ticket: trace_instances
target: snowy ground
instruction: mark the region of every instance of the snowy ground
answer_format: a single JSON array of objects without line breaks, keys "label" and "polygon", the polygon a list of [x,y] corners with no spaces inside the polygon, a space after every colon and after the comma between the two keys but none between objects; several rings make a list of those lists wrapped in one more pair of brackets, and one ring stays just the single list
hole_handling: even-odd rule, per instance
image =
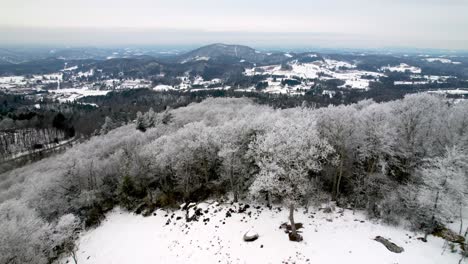
[{"label": "snowy ground", "polygon": [[461,64],[461,62],[456,62],[446,58],[426,58],[425,60],[429,62],[435,62],[446,63],[457,64]]},{"label": "snowy ground", "polygon": [[[296,222],[304,223],[303,242],[290,242],[286,234],[279,226],[286,221],[287,211],[276,208],[272,210],[261,207],[250,207],[245,212],[239,213],[241,206],[228,204],[222,205],[207,203],[199,205],[205,213],[195,222],[185,222],[185,212],[181,210],[173,211],[157,210],[154,215],[147,218],[117,209],[108,214],[107,219],[97,228],[84,233],[79,239],[77,252],[78,263],[137,263],[141,264],[150,263],[322,263],[371,264],[382,263],[415,264],[422,263],[427,264],[458,263],[459,255],[444,247],[444,240],[430,236],[427,243],[417,240],[420,235],[400,228],[388,226],[368,221],[359,213],[353,214],[351,210],[338,211],[328,214],[316,210],[306,213],[302,208],[296,212]],[[404,247],[404,252],[400,254],[390,252],[381,244],[372,239],[379,235],[389,239],[398,245]],[[260,235],[259,239],[253,242],[244,242],[242,238],[251,229]],[[60,263],[74,263],[71,259],[62,259]],[[229,208],[235,212],[228,217]]]},{"label": "snowy ground", "polygon": [[456,88],[458,89],[454,89],[440,90],[429,91],[426,93],[439,94],[443,94],[460,95],[468,95],[468,89],[466,88]]},{"label": "snowy ground", "polygon": [[65,89],[49,90],[52,94],[54,94],[56,99],[57,99],[61,102],[72,102],[80,98],[90,96],[98,96],[105,95],[110,92],[112,91],[108,90],[93,90],[86,87],[82,87],[84,88],[69,88]]},{"label": "snowy ground", "polygon": [[[300,63],[296,61],[290,62],[291,69],[285,69],[280,65],[272,65],[260,67],[255,67],[247,70],[243,73],[248,76],[258,75],[281,76],[285,76],[285,78],[293,79],[297,77],[305,79],[313,79],[317,78],[322,80],[335,79],[343,80],[346,83],[339,87],[341,88],[360,89],[368,89],[371,80],[362,77],[367,76],[372,76],[374,80],[386,75],[381,73],[366,71],[355,70],[356,66],[348,62],[325,59],[324,61],[317,61],[310,63]],[[269,93],[291,93],[290,89],[282,89],[285,87],[280,87],[281,79],[274,81],[271,77],[266,80],[271,88],[264,89],[264,92]],[[310,89],[310,84],[304,84],[297,88],[300,90],[304,89],[306,90]]]},{"label": "snowy ground", "polygon": [[404,72],[408,71],[413,73],[417,73],[419,74],[422,72],[421,68],[413,66],[403,63],[399,64],[401,65],[393,66],[386,66],[381,68],[382,71],[388,71],[386,70],[393,72]]}]

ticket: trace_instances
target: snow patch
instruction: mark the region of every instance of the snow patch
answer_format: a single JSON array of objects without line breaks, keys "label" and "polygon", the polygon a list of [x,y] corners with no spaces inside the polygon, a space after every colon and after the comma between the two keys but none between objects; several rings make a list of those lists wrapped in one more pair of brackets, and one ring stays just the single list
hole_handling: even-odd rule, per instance
[{"label": "snow patch", "polygon": [[[78,241],[77,259],[79,263],[137,263],[141,264],[152,263],[321,263],[373,264],[378,263],[397,263],[404,264],[423,263],[427,264],[458,263],[459,255],[443,248],[445,243],[442,239],[430,236],[427,243],[417,240],[422,234],[413,233],[400,227],[389,226],[369,221],[360,213],[353,214],[351,210],[338,211],[328,214],[321,211],[313,210],[306,212],[302,209],[295,212],[296,222],[303,223],[302,234],[304,241],[300,243],[290,242],[284,231],[278,227],[287,220],[287,210],[276,208],[270,209],[251,206],[245,213],[238,213],[237,206],[209,204],[202,206],[210,211],[199,218],[199,222],[185,222],[185,211],[181,210],[172,211],[158,210],[152,216],[144,217],[116,209],[109,213],[101,225],[95,229],[82,233]],[[404,252],[396,254],[389,251],[379,243],[373,240],[377,236],[387,237],[393,242],[404,247]],[[242,240],[246,230],[254,230],[261,235],[257,240],[247,243]],[[225,217],[230,208],[234,211],[230,217]],[[67,260],[73,263],[72,258],[59,261],[64,264]]]},{"label": "snow patch", "polygon": [[381,68],[382,71],[401,72],[405,72],[408,71],[414,73],[421,73],[421,68],[413,66],[403,63],[402,63],[399,65],[395,66],[391,66],[389,65]]}]

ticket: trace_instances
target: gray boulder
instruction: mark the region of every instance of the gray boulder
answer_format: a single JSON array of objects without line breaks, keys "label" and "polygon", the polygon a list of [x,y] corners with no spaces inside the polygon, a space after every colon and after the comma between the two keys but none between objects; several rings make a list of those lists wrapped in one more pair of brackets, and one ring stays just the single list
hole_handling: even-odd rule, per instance
[{"label": "gray boulder", "polygon": [[392,242],[387,239],[380,236],[377,236],[374,240],[381,243],[390,251],[396,253],[400,253],[404,252],[404,248],[401,247]]},{"label": "gray boulder", "polygon": [[251,242],[257,240],[259,237],[258,233],[257,233],[254,231],[250,230],[244,234],[243,239],[243,240],[247,242]]}]

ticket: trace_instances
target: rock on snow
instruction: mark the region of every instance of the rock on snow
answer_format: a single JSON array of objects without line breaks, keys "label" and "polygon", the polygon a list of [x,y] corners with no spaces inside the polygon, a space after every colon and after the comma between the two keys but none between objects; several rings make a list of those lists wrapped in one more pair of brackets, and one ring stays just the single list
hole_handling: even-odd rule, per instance
[{"label": "rock on snow", "polygon": [[243,240],[247,242],[251,242],[257,240],[259,236],[255,231],[250,230],[244,234],[243,239]]},{"label": "rock on snow", "polygon": [[374,240],[381,243],[390,251],[396,253],[400,253],[404,252],[404,249],[401,247],[392,242],[387,239],[380,236],[377,236]]}]

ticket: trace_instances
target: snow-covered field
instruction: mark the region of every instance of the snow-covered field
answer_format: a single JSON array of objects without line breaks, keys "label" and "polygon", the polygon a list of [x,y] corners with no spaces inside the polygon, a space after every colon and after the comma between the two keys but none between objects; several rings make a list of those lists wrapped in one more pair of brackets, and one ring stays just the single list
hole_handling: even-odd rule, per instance
[{"label": "snow-covered field", "polygon": [[201,56],[196,56],[196,57],[188,59],[182,61],[182,64],[192,61],[206,61],[210,60],[210,57],[203,56],[199,57]]},{"label": "snow-covered field", "polygon": [[468,88],[456,88],[458,89],[454,89],[440,90],[428,91],[428,93],[437,94],[442,94],[459,95],[468,95]]},{"label": "snow-covered field", "polygon": [[56,99],[57,99],[61,102],[72,102],[80,98],[88,96],[98,96],[105,95],[110,92],[112,91],[108,90],[93,90],[86,87],[84,87],[80,89],[78,88],[72,88],[62,89],[52,90],[48,91],[56,95]]},{"label": "snow-covered field", "polygon": [[432,83],[443,83],[447,82],[448,79],[453,78],[457,78],[453,76],[448,76],[428,75],[424,75],[414,74],[410,76],[411,80],[412,81],[394,81],[394,85],[422,85]]},{"label": "snow-covered field", "polygon": [[0,77],[0,84],[21,84],[25,83],[25,77],[23,76],[7,76],[5,77]]},{"label": "snow-covered field", "polygon": [[[289,63],[292,69],[285,69],[280,65],[273,65],[260,67],[256,67],[251,69],[246,69],[245,75],[250,76],[255,75],[284,76],[287,78],[320,79],[324,80],[331,79],[338,79],[345,82],[340,88],[363,89],[368,89],[371,80],[362,77],[367,76],[371,76],[376,80],[380,77],[385,76],[384,74],[375,72],[355,70],[356,66],[348,62],[326,59],[322,61],[317,61],[310,63],[300,63],[296,61]],[[278,87],[281,80],[277,81],[278,83],[273,82],[271,78],[267,80],[270,88],[265,89],[264,92],[271,93],[285,93],[290,92],[288,88],[284,91],[283,87]],[[298,88],[307,90],[310,88],[309,84]]]},{"label": "snow-covered field", "polygon": [[0,77],[0,87],[7,87],[4,85],[25,85],[29,83],[35,83],[38,81],[45,84],[46,83],[54,83],[59,82],[63,80],[63,76],[62,73],[51,73],[53,74],[36,75],[30,76],[32,77],[18,76],[10,76]]},{"label": "snow-covered field", "polygon": [[408,71],[414,73],[418,73],[418,74],[422,72],[421,68],[413,66],[403,63],[402,63],[399,65],[395,66],[391,66],[389,65],[381,68],[382,71],[400,72],[404,72]]},{"label": "snow-covered field", "polygon": [[171,86],[167,85],[158,85],[152,88],[154,89],[152,90],[157,91],[164,91],[173,90],[175,89]]},{"label": "snow-covered field", "polygon": [[394,85],[422,85],[430,83],[427,81],[394,81]]},{"label": "snow-covered field", "polygon": [[461,64],[461,62],[452,61],[452,60],[445,58],[426,58],[425,60],[429,62],[437,62],[444,63],[448,64],[446,63],[457,64]]},{"label": "snow-covered field", "polygon": [[[250,206],[244,213],[238,210],[246,205],[232,204],[205,203],[197,205],[204,212],[197,221],[185,222],[185,211],[180,210],[172,211],[158,210],[149,218],[116,209],[109,213],[106,220],[98,228],[83,233],[78,240],[77,258],[79,264],[88,263],[137,263],[141,264],[150,263],[304,263],[375,264],[379,263],[418,264],[441,264],[458,263],[459,255],[451,252],[440,238],[429,237],[427,244],[417,239],[422,234],[415,234],[402,228],[389,226],[369,221],[360,213],[353,214],[351,210],[338,209],[331,213],[325,213],[320,210],[309,210],[308,214],[302,209],[296,211],[296,222],[304,223],[304,228],[300,229],[304,238],[303,242],[290,242],[284,231],[278,227],[287,220],[287,211],[276,208],[271,210],[264,207]],[[377,236],[384,236],[405,249],[399,254],[390,252],[385,246],[373,240]],[[256,232],[261,236],[255,242],[243,242],[243,236],[247,231]],[[60,260],[61,263],[73,263],[72,258]]]}]

